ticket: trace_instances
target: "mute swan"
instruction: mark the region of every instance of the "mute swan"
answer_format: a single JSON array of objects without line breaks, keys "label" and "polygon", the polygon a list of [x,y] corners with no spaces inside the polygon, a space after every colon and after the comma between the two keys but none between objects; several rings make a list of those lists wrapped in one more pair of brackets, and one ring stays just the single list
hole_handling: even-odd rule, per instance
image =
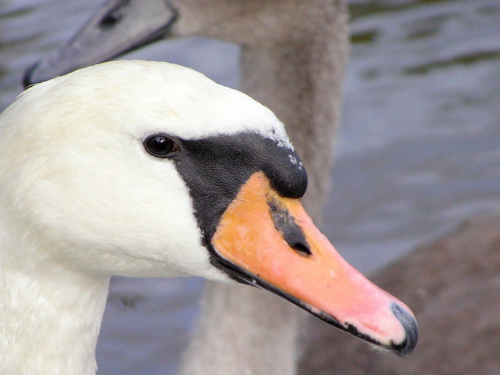
[{"label": "mute swan", "polygon": [[216,84],[192,70],[165,63],[119,61],[97,65],[35,86],[24,93],[0,116],[0,275],[0,369],[2,374],[94,374],[96,368],[94,352],[105,303],[110,276],[161,277],[196,275],[213,280],[244,283],[266,289],[300,306],[318,317],[369,342],[406,356],[415,348],[417,337],[417,326],[412,314],[402,303],[372,284],[346,263],[313,225],[298,200],[305,192],[307,179],[303,165],[289,142],[282,125],[270,111],[245,95]]},{"label": "mute swan", "polygon": [[[305,206],[313,218],[319,221],[329,185],[328,171],[331,165],[335,134],[339,118],[342,77],[348,48],[347,9],[343,0],[259,0],[250,2],[238,0],[108,0],[70,42],[41,59],[26,75],[25,84],[39,82],[84,66],[110,59],[127,51],[162,38],[197,36],[206,36],[238,44],[241,48],[241,90],[271,108],[284,123],[294,145],[308,170],[309,182],[308,191],[303,200]],[[202,312],[195,338],[186,356],[181,373],[204,375],[241,372],[241,367],[254,374],[295,375],[297,356],[297,338],[304,324],[304,316],[292,306],[253,289],[218,283],[207,283],[202,303]],[[239,336],[232,334],[237,329]]]}]

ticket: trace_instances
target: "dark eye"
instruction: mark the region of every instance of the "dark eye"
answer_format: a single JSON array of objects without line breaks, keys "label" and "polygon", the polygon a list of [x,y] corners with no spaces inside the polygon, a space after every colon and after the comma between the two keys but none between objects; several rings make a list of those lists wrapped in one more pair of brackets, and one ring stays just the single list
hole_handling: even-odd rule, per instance
[{"label": "dark eye", "polygon": [[177,145],[172,139],[167,136],[159,134],[155,134],[150,136],[145,139],[143,143],[145,148],[148,153],[156,157],[162,158],[166,158],[179,151],[179,149]]},{"label": "dark eye", "polygon": [[106,13],[100,21],[99,26],[103,29],[108,29],[113,27],[117,25],[124,17],[126,13],[127,8],[130,4],[130,0],[125,0],[115,6]]}]

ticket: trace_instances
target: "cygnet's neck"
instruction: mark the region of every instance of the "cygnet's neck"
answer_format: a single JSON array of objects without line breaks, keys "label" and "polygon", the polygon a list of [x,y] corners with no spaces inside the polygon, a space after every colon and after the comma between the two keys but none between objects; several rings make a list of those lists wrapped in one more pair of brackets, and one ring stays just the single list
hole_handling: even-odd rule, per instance
[{"label": "cygnet's neck", "polygon": [[91,375],[96,374],[95,348],[107,297],[109,277],[92,275],[71,268],[44,255],[44,250],[36,247],[25,237],[17,239],[6,235],[0,222],[0,371],[1,375],[68,375]]},{"label": "cygnet's neck", "polygon": [[344,16],[342,12],[333,16],[342,20],[313,34],[312,38],[297,42],[284,43],[278,47],[274,46],[254,48],[246,46],[241,49],[242,90],[261,103],[269,107],[284,124],[295,148],[305,165],[309,178],[308,190],[303,201],[306,208],[312,217],[317,221],[320,216],[321,208],[328,189],[329,179],[326,175],[332,162],[335,136],[339,120],[341,97],[341,83],[344,71],[345,57],[347,50],[347,42]]}]

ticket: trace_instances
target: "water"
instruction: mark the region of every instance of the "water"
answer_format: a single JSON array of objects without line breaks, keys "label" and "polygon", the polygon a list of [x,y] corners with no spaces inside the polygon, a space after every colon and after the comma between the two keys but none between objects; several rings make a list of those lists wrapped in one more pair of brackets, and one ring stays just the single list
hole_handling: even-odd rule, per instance
[{"label": "water", "polygon": [[346,95],[337,161],[333,174],[334,191],[330,199],[332,211],[327,213],[329,227],[326,231],[339,247],[347,249],[346,257],[363,266],[376,265],[448,230],[467,217],[480,212],[496,210],[500,207],[500,83],[500,4],[496,1],[374,1],[353,3],[352,38],[355,42],[345,86]]},{"label": "water", "polygon": [[[500,211],[500,4],[497,0],[457,1],[410,1],[406,0],[368,1],[351,1],[353,49],[345,84],[345,99],[335,167],[332,172],[333,190],[325,211],[324,231],[344,256],[362,270],[369,271],[449,230],[465,219],[480,213]],[[186,344],[188,331],[197,312],[196,301],[202,286],[200,279],[158,280],[114,279],[98,348],[99,372],[105,374],[173,374],[178,364],[179,353]],[[1,0],[0,5],[0,109],[6,106],[22,91],[20,83],[22,72],[42,54],[68,38],[101,1]],[[193,67],[221,83],[236,88],[238,84],[238,48],[229,44],[198,38],[181,41],[163,42],[134,53],[127,57],[170,61]]]}]

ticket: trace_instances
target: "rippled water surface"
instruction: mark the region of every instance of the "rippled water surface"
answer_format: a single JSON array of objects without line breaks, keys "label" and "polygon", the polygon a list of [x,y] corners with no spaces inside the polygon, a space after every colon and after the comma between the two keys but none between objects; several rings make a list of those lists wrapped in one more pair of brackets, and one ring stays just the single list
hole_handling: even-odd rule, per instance
[{"label": "rippled water surface", "polygon": [[[331,174],[333,189],[326,207],[324,230],[339,250],[358,267],[368,271],[445,232],[463,220],[478,213],[500,210],[500,4],[497,0],[457,1],[351,1],[353,56],[346,76],[342,126],[339,137],[336,164]],[[173,374],[196,312],[196,300],[203,282],[194,279],[156,280],[114,279],[97,353],[101,374]],[[39,56],[67,39],[101,1],[1,0],[0,5],[0,109],[5,107],[22,91],[20,83],[23,71],[37,60]],[[238,85],[238,49],[232,45],[204,39],[161,42],[127,57],[170,61],[193,67],[221,83],[234,87]]]}]

